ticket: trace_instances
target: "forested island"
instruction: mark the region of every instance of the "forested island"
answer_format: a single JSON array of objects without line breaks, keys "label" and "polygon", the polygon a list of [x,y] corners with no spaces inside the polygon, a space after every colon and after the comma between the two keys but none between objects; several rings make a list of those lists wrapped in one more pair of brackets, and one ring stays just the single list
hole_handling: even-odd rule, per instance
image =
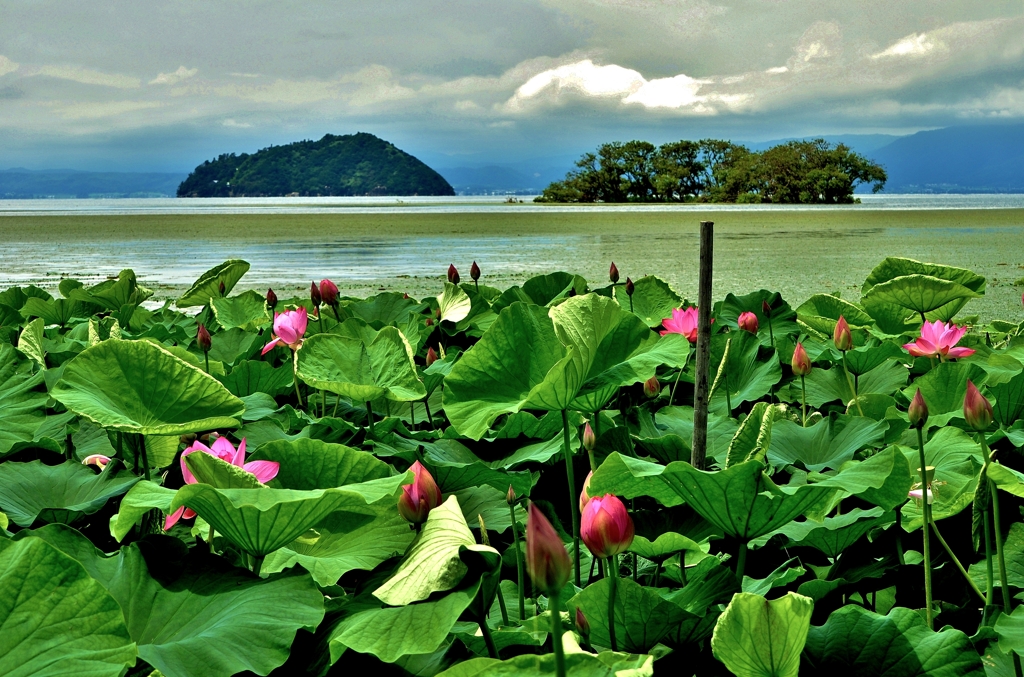
[{"label": "forested island", "polygon": [[559,203],[696,202],[841,204],[855,202],[854,191],[859,184],[870,184],[874,193],[882,189],[888,176],[884,169],[842,144],[831,144],[822,139],[783,143],[759,152],[724,140],[706,139],[697,141],[682,140],[657,146],[645,141],[614,142],[601,145],[596,152],[584,154],[563,180],[551,183],[535,201]]},{"label": "forested island", "polygon": [[328,134],[318,141],[306,140],[285,145],[268,147],[252,154],[223,154],[196,167],[178,187],[177,197],[361,196],[450,196],[456,194],[450,184],[439,174],[418,159],[368,132],[341,136]]}]

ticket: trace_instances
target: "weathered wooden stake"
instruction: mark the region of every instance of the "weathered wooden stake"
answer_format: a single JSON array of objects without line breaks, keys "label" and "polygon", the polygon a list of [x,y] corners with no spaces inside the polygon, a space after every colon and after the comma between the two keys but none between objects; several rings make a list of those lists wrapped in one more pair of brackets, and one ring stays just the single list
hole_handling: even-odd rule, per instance
[{"label": "weathered wooden stake", "polygon": [[703,220],[700,224],[700,249],[698,295],[698,331],[696,347],[696,362],[694,417],[694,425],[692,441],[691,464],[694,468],[703,470],[705,465],[707,436],[709,386],[710,336],[711,322],[714,222]]}]

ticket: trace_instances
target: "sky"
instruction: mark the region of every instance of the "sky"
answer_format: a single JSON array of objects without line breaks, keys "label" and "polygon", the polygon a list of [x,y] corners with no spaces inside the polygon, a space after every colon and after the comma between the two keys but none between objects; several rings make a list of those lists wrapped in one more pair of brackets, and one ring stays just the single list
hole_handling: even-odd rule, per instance
[{"label": "sky", "polygon": [[245,152],[302,139],[362,131],[377,134],[438,168],[577,156],[603,142],[639,138],[655,142],[710,137],[749,141],[822,134],[877,133],[900,134],[959,124],[1024,120],[1024,0],[501,0],[422,0],[302,2],[290,1],[0,0],[0,167],[67,168],[113,171],[185,171],[222,152]]}]

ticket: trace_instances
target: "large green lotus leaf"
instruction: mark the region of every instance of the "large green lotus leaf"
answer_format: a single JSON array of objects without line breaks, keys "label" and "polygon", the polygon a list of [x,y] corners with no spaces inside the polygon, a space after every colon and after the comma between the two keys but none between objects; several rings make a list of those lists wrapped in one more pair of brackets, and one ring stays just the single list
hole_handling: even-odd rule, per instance
[{"label": "large green lotus leaf", "polygon": [[295,541],[268,555],[261,569],[262,573],[274,573],[298,565],[307,570],[321,587],[333,585],[346,573],[353,570],[372,570],[384,561],[404,553],[416,534],[409,524],[389,502],[373,505],[374,517],[344,512],[332,513]]},{"label": "large green lotus leaf", "polygon": [[888,426],[886,421],[877,421],[857,416],[838,415],[834,414],[806,428],[790,420],[776,421],[772,428],[771,439],[767,454],[768,462],[775,466],[797,465],[809,470],[837,469],[845,462],[851,460],[858,450],[880,443]]},{"label": "large green lotus leaf", "polygon": [[[951,427],[946,427],[937,431],[925,445],[926,464],[935,467],[933,486],[934,496],[931,512],[934,520],[940,520],[957,514],[973,502],[982,463],[981,451],[976,442],[961,430]],[[901,511],[903,515],[902,526],[909,531],[919,528],[923,522],[921,507],[911,500],[904,505]],[[900,447],[915,475],[919,466],[919,450],[915,447]]]},{"label": "large green lotus leaf", "polygon": [[917,468],[917,461],[911,466],[907,457],[896,447],[890,447],[862,461],[849,461],[842,466],[839,473],[832,475],[823,475],[815,478],[818,485],[842,490],[833,500],[837,501],[849,496],[857,496],[868,502],[888,510],[904,503],[913,482],[911,467]]},{"label": "large green lotus leaf", "polygon": [[50,300],[53,298],[50,293],[34,285],[28,285],[23,287],[17,286],[11,287],[0,293],[0,304],[19,310],[23,308],[29,298],[39,298],[45,300]]},{"label": "large green lotus leaf", "polygon": [[660,561],[681,552],[687,552],[686,563],[696,563],[691,561],[695,556],[699,557],[709,551],[709,546],[706,539],[699,543],[676,532],[664,532],[651,541],[639,535],[635,536],[628,550],[640,556],[653,561]]},{"label": "large green lotus leaf", "polygon": [[107,429],[153,435],[177,435],[220,428],[235,428],[245,406],[213,377],[148,341],[127,341],[111,339],[86,349],[67,364],[62,377],[51,391],[51,396],[72,411]]},{"label": "large green lotus leaf", "polygon": [[[734,571],[723,563],[717,556],[703,558],[694,566],[687,569],[686,582],[681,589],[670,592],[662,593],[664,597],[686,610],[696,615],[715,616],[712,605],[726,602],[736,592],[740,592],[740,586]],[[677,640],[676,644],[684,643]]]},{"label": "large green lotus leaf", "polygon": [[634,281],[634,291],[631,298],[626,292],[625,285],[618,285],[613,288],[613,295],[616,302],[625,310],[629,310],[636,315],[649,327],[656,328],[661,326],[663,320],[672,316],[672,310],[682,307],[683,299],[673,291],[666,282],[655,276],[646,276]]},{"label": "large green lotus leaf", "polygon": [[[782,299],[779,293],[761,289],[742,296],[727,294],[724,300],[714,308],[718,321],[734,329],[738,329],[738,317],[744,312],[753,312],[758,320],[758,335],[763,343],[769,344],[771,335],[778,337],[798,333],[800,329],[796,322],[797,314],[786,301]],[[769,321],[763,310],[764,301],[771,306],[771,332],[769,332]]]},{"label": "large green lotus leaf", "polygon": [[385,292],[359,301],[348,302],[343,307],[350,316],[358,317],[378,329],[388,325],[394,325],[407,319],[410,313],[417,312],[423,305],[399,292]]},{"label": "large green lotus leaf", "polygon": [[462,356],[445,379],[444,409],[451,423],[460,434],[478,441],[500,415],[526,409],[555,410],[567,406],[573,394],[562,375],[570,361],[565,348],[556,337],[553,324],[545,308],[523,303],[514,303],[502,311],[492,326],[476,344]]},{"label": "large green lotus leaf", "polygon": [[[454,492],[453,496],[457,497],[466,523],[472,525],[474,529],[479,528],[479,517],[483,518],[488,531],[499,533],[503,533],[512,526],[512,519],[508,509],[507,498],[508,483],[502,491],[489,485],[465,487]],[[517,520],[523,524],[526,520],[526,512],[521,504],[516,507]]]},{"label": "large green lotus leaf", "polygon": [[[605,651],[595,655],[580,649],[572,632],[565,632],[562,639],[565,656],[565,668],[567,677],[651,677],[654,673],[654,656]],[[548,677],[557,674],[554,653],[540,655],[525,654],[504,661],[480,657],[458,663],[436,677]]]},{"label": "large green lotus leaf", "polygon": [[968,637],[961,631],[948,627],[936,632],[928,629],[921,615],[910,609],[895,607],[885,617],[855,605],[847,605],[831,613],[825,625],[810,627],[804,652],[804,664],[811,674],[866,677],[982,677],[986,674],[981,658]]},{"label": "large green lotus leaf", "polygon": [[440,312],[439,321],[446,321],[457,323],[468,317],[472,307],[472,301],[465,291],[458,286],[449,282],[444,282],[444,292],[437,297],[438,308]]},{"label": "large green lotus leaf", "polygon": [[255,489],[263,486],[255,476],[242,468],[210,454],[200,453],[202,454],[190,454],[183,457],[185,465],[199,483],[206,484],[221,489]]},{"label": "large green lotus leaf", "polygon": [[[661,461],[666,463],[678,460],[689,460],[691,453],[693,426],[693,408],[688,406],[668,406],[660,409],[652,416],[644,410],[638,410],[639,429],[635,437],[636,446]],[[722,414],[710,413],[708,419],[707,442],[707,455],[724,464],[730,442],[737,429],[737,420]]]},{"label": "large green lotus leaf", "polygon": [[765,466],[758,461],[747,461],[723,470],[711,472],[697,470],[685,462],[674,462],[664,469],[662,479],[699,514],[727,534],[744,539],[751,539],[769,532],[805,513],[813,510],[830,500],[836,490],[816,485],[805,485],[796,487],[778,486],[763,472]]},{"label": "large green lotus leaf", "polygon": [[44,335],[43,337],[44,324],[42,319],[37,318],[26,324],[18,339],[17,347],[19,351],[38,365],[40,369],[46,369],[46,352],[43,346]]},{"label": "large green lotus leaf", "polygon": [[112,464],[99,475],[92,469],[74,461],[67,461],[57,466],[48,466],[37,460],[27,463],[7,462],[0,465],[0,507],[18,526],[29,527],[38,519],[47,522],[72,523],[83,515],[96,513],[112,498],[123,494],[140,479],[129,473],[115,474],[116,464]]},{"label": "large green lotus leaf", "polygon": [[532,303],[544,306],[552,305],[554,301],[568,297],[574,292],[579,295],[585,293],[587,288],[587,281],[581,276],[565,272],[555,272],[549,274],[532,277],[522,284],[522,291],[530,298]]},{"label": "large green lotus leaf", "polygon": [[393,327],[384,327],[367,347],[361,340],[327,334],[318,334],[308,339],[297,354],[298,377],[311,386],[348,397],[357,402],[366,402],[382,398],[402,402],[418,400],[426,397],[426,391],[418,376],[407,343],[399,330]]},{"label": "large green lotus leaf", "polygon": [[[258,335],[247,331],[239,327],[218,331],[212,342],[212,346],[209,355],[211,362],[216,360],[227,365],[234,365],[242,360],[252,358],[262,344]],[[198,359],[202,354],[194,353]]]},{"label": "large green lotus leaf", "polygon": [[800,655],[807,639],[814,602],[809,598],[790,592],[783,597],[770,601],[760,596],[747,593],[737,593],[717,621],[711,641],[712,653],[737,677],[797,677],[800,665]]},{"label": "large green lotus leaf", "polygon": [[757,337],[747,331],[736,331],[727,335],[720,334],[713,337],[711,347],[711,369],[715,374],[721,369],[726,343],[730,342],[729,352],[718,387],[712,395],[709,405],[710,410],[722,414],[728,414],[727,405],[730,401],[734,408],[747,401],[755,401],[768,394],[774,385],[781,380],[782,372],[776,350],[763,347]]},{"label": "large green lotus leaf", "polygon": [[995,420],[1003,427],[1010,427],[1024,415],[1024,371],[1005,382],[989,387],[989,392],[995,399],[993,410]]},{"label": "large green lotus leaf", "polygon": [[948,321],[961,309],[966,301],[982,295],[958,283],[926,275],[913,274],[899,277],[874,285],[864,298],[863,304],[880,303],[897,305],[917,313],[934,314],[937,319]]},{"label": "large green lotus leaf", "polygon": [[136,647],[130,637],[117,602],[74,560],[39,538],[23,538],[15,541],[0,538],[0,673],[8,677],[117,677],[136,662]]},{"label": "large green lotus leaf", "polygon": [[[656,589],[644,587],[627,578],[622,578],[618,583],[614,605],[616,638],[619,649],[631,652],[645,653],[651,649],[676,626],[689,620],[697,620],[696,616],[662,597]],[[611,646],[608,623],[609,599],[611,591],[609,579],[605,578],[590,585],[566,602],[566,608],[570,614],[570,618],[574,618],[577,610],[581,610],[590,623],[590,638],[592,643],[599,646]]]},{"label": "large green lotus leaf", "polygon": [[[217,321],[223,328],[228,329],[237,327],[249,331],[254,331],[260,327],[269,323],[272,319],[267,308],[267,303],[264,296],[253,290],[248,290],[237,296],[227,298],[215,296],[209,300]],[[216,336],[212,339],[216,342]]]},{"label": "large green lotus leaf", "polygon": [[393,606],[405,605],[424,600],[434,593],[454,589],[461,581],[469,569],[460,557],[460,549],[467,548],[484,550],[496,553],[492,548],[477,545],[463,515],[458,499],[451,495],[444,503],[431,510],[419,535],[400,566],[390,578],[373,592],[374,596],[386,604]]},{"label": "large green lotus leaf", "polygon": [[807,570],[799,562],[799,558],[794,557],[784,562],[767,576],[762,579],[754,579],[744,574],[742,586],[742,592],[763,596],[767,595],[772,589],[790,584],[805,574]]},{"label": "large green lotus leaf", "polygon": [[[814,407],[820,407],[829,402],[839,401],[845,404],[853,401],[853,392],[851,385],[852,374],[849,380],[841,364],[837,364],[828,369],[813,369],[805,379],[807,404]],[[857,378],[858,395],[863,396],[875,394],[891,395],[906,384],[909,372],[905,366],[893,361],[880,364]],[[788,395],[798,402],[801,396],[799,380],[795,380],[790,383]]]},{"label": "large green lotus leaf", "polygon": [[405,477],[401,475],[333,489],[306,491],[267,488],[245,489],[218,489],[206,484],[190,484],[179,489],[168,509],[172,511],[184,505],[190,508],[238,547],[253,555],[263,556],[293,541],[334,511],[343,511],[366,515],[373,515],[371,505],[381,500],[394,498]]},{"label": "large green lotus leaf", "polygon": [[176,306],[182,308],[207,305],[212,298],[224,297],[230,292],[241,278],[250,269],[250,264],[242,260],[228,260],[203,273],[197,281],[177,299]]},{"label": "large green lotus leaf", "polygon": [[920,316],[899,305],[884,302],[871,298],[865,297],[861,299],[861,304],[874,320],[876,327],[870,331],[881,338],[897,338],[905,334],[910,334],[916,331],[921,325]]},{"label": "large green lotus leaf", "polygon": [[0,458],[33,440],[36,432],[44,422],[47,393],[34,391],[45,380],[42,373],[31,374],[28,361],[19,362],[15,350],[10,344],[0,343]]},{"label": "large green lotus leaf", "polygon": [[361,653],[371,653],[384,662],[393,662],[406,655],[427,654],[436,651],[442,644],[460,616],[476,598],[481,582],[477,579],[472,582],[435,599],[403,606],[381,608],[375,600],[355,601],[346,609],[346,614],[331,632],[329,642],[331,661],[335,662],[349,649]]},{"label": "large green lotus leaf", "polygon": [[919,388],[929,410],[928,426],[944,426],[954,418],[963,418],[963,406],[968,380],[981,384],[985,377],[985,371],[975,364],[960,362],[945,362],[939,364],[922,376],[914,381],[912,385],[903,390],[903,395],[909,400],[913,398]]},{"label": "large green lotus leaf", "polygon": [[[1007,567],[1008,585],[1014,588],[1024,588],[1024,522],[1014,522],[1011,526],[1003,544],[1004,556]],[[985,558],[970,565],[969,574],[980,589],[984,589],[987,582],[987,567]],[[1016,598],[1020,598],[1019,592]]]},{"label": "large green lotus leaf", "polygon": [[758,402],[752,408],[750,412],[737,428],[733,436],[728,443],[724,460],[719,461],[720,466],[727,468],[737,464],[750,460],[766,461],[766,455],[771,439],[771,432],[777,413],[779,409],[774,405],[764,402]]},{"label": "large green lotus leaf", "polygon": [[938,264],[920,262],[912,259],[897,257],[887,257],[873,269],[866,279],[861,291],[866,294],[876,285],[893,279],[897,277],[916,274],[929,276],[958,283],[979,294],[984,292],[986,284],[985,278],[967,269]]},{"label": "large green lotus leaf", "polygon": [[150,545],[146,558],[138,543],[121,549],[116,555],[106,556],[75,530],[52,525],[34,533],[81,564],[120,604],[130,636],[137,644],[140,657],[167,677],[189,677],[196,675],[226,677],[246,670],[264,676],[285,662],[298,629],[313,630],[324,617],[323,597],[308,576],[299,572],[261,580],[216,558],[191,555],[181,562],[181,554],[166,541]]},{"label": "large green lotus leaf", "polygon": [[993,483],[997,487],[1013,495],[1020,497],[1024,497],[1024,474],[998,463],[993,463],[988,466],[987,472],[987,476]]},{"label": "large green lotus leaf", "polygon": [[[98,305],[118,315],[126,306],[130,309],[126,317],[130,318],[134,308],[153,295],[152,290],[137,284],[136,275],[131,269],[125,269],[120,272],[116,280],[109,279],[88,288],[76,288],[69,293],[69,299]],[[127,319],[122,316],[121,325],[127,325]]]},{"label": "large green lotus leaf", "polygon": [[606,457],[591,478],[590,485],[590,495],[612,494],[628,499],[644,496],[652,497],[666,508],[682,504],[684,500],[663,477],[666,467],[659,464],[613,452]]},{"label": "large green lotus leaf", "polygon": [[94,307],[76,300],[62,299],[45,300],[37,297],[29,297],[22,309],[22,313],[27,317],[40,317],[46,325],[57,325],[64,327],[75,317],[85,317],[91,315]]},{"label": "large green lotus leaf", "polygon": [[470,488],[488,486],[502,492],[504,496],[510,485],[518,496],[527,496],[539,476],[527,471],[512,472],[493,468],[479,461],[466,464],[460,460],[438,462],[429,469],[444,494]]},{"label": "large green lotus leaf", "polygon": [[[866,345],[846,352],[846,367],[853,376],[863,376],[888,360],[894,358],[907,358],[907,354],[902,345],[889,341],[880,344]],[[836,360],[837,366],[841,366],[842,360],[841,356]]]},{"label": "large green lotus leaf", "polygon": [[888,525],[895,521],[895,513],[885,512],[880,506],[867,510],[856,508],[846,513],[827,518],[821,522],[810,520],[791,522],[777,530],[758,539],[760,545],[779,533],[787,539],[786,547],[802,546],[813,547],[833,559],[874,528]]},{"label": "large green lotus leaf", "polygon": [[1019,605],[1010,615],[1004,614],[1000,615],[995,624],[994,628],[999,638],[999,647],[1006,653],[1015,652],[1019,655],[1024,655],[1024,612]]},{"label": "large green lotus leaf", "polygon": [[623,310],[611,299],[593,293],[569,298],[549,311],[558,338],[569,350],[572,366],[566,369],[563,376],[567,391],[574,393],[570,407],[585,411],[597,411],[620,387],[645,381],[654,375],[659,365],[683,367],[689,352],[689,342],[678,333],[660,337],[636,316]]},{"label": "large green lotus leaf", "polygon": [[263,444],[249,457],[249,461],[258,460],[277,461],[280,465],[277,476],[267,484],[272,487],[299,490],[325,489],[387,477],[392,474],[391,466],[379,460],[370,453],[350,448],[344,445],[328,443],[320,440],[302,438],[294,440],[280,440]]},{"label": "large green lotus leaf", "polygon": [[830,294],[814,294],[796,309],[799,319],[813,329],[826,335],[831,335],[839,318],[843,317],[852,327],[861,327],[868,326],[874,323],[873,319],[862,307]]},{"label": "large green lotus leaf", "polygon": [[111,521],[111,534],[117,542],[122,541],[144,514],[156,508],[166,514],[172,512],[170,506],[176,494],[175,490],[166,488],[148,480],[142,480],[135,484],[121,500],[118,513]]},{"label": "large green lotus leaf", "polygon": [[228,375],[218,376],[218,380],[234,395],[238,397],[248,396],[258,392],[276,396],[289,392],[292,388],[292,372],[289,366],[276,368],[264,361],[246,360],[237,364]]}]

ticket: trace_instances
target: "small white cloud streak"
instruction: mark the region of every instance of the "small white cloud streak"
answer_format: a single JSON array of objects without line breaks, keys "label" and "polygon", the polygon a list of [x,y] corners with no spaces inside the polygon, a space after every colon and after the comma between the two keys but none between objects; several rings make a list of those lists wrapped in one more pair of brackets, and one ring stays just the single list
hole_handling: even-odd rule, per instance
[{"label": "small white cloud streak", "polygon": [[147,83],[151,85],[173,85],[195,76],[198,72],[198,68],[187,69],[182,65],[175,71],[171,73],[161,73],[155,78]]},{"label": "small white cloud streak", "polygon": [[27,72],[26,75],[38,75],[73,81],[83,84],[101,86],[122,89],[132,89],[141,87],[141,79],[121,74],[111,74],[76,66],[44,65]]},{"label": "small white cloud streak", "polygon": [[934,41],[925,33],[908,35],[901,39],[886,49],[871,56],[872,59],[879,59],[893,57],[916,57],[923,56],[942,44]]},{"label": "small white cloud streak", "polygon": [[3,55],[0,55],[0,77],[16,71],[19,69],[20,65]]}]

